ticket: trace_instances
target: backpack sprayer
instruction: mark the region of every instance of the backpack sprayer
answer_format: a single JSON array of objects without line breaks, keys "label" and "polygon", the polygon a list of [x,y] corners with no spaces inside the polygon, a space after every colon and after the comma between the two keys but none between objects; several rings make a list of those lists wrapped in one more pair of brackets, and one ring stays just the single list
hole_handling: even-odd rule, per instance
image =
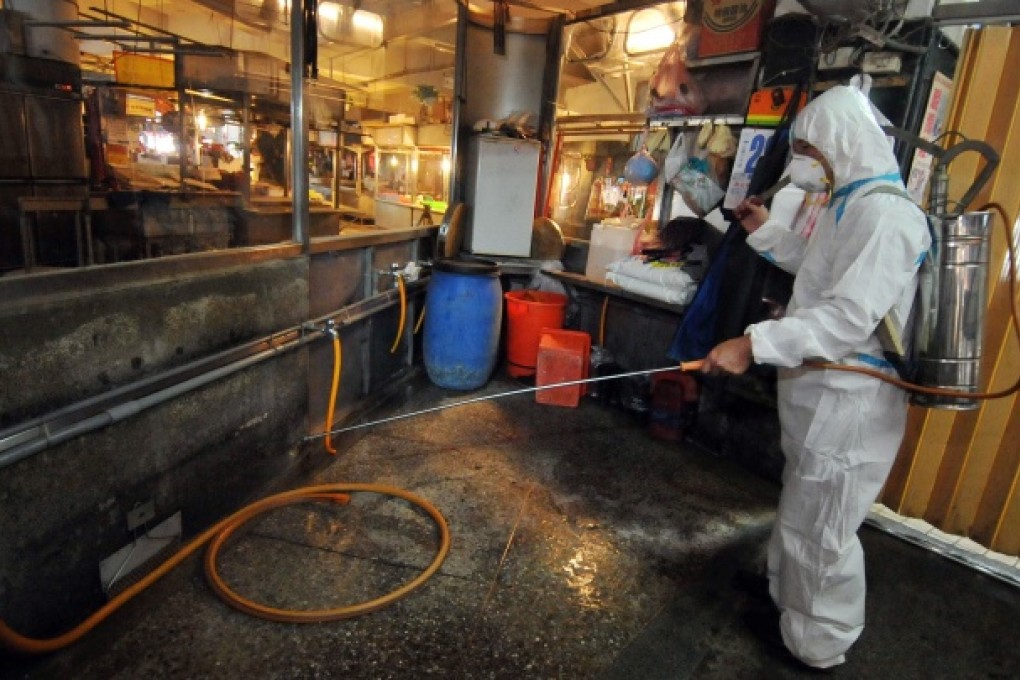
[{"label": "backpack sprayer", "polygon": [[[1002,394],[978,394],[980,378],[989,269],[990,231],[993,215],[987,208],[993,207],[1002,212],[1010,253],[1011,289],[1015,289],[1014,255],[1006,216],[999,205],[990,205],[977,212],[966,212],[976,195],[992,176],[999,162],[999,155],[987,143],[966,139],[946,149],[898,128],[884,127],[886,133],[932,155],[934,159],[926,215],[932,234],[932,246],[919,271],[919,288],[912,321],[902,325],[887,317],[880,326],[879,334],[887,355],[905,380],[930,390],[912,389],[911,403],[922,407],[964,410],[976,408],[980,398],[993,398]],[[973,151],[985,158],[984,168],[951,211],[947,190],[949,164],[961,155]],[[912,343],[896,342],[899,327],[912,334]],[[1020,336],[1014,309],[1014,328]],[[1015,304],[1015,290],[1011,296],[1011,309]]]}]

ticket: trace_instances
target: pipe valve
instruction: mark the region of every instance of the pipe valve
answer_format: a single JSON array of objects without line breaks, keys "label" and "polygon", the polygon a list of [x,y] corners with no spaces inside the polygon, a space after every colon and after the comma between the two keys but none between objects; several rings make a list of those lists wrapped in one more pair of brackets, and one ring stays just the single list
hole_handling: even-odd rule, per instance
[{"label": "pipe valve", "polygon": [[422,265],[414,261],[409,261],[403,265],[396,263],[391,264],[389,269],[380,269],[375,272],[379,276],[388,276],[393,277],[394,288],[396,287],[398,278],[402,278],[406,282],[412,282],[417,281],[423,268]]}]

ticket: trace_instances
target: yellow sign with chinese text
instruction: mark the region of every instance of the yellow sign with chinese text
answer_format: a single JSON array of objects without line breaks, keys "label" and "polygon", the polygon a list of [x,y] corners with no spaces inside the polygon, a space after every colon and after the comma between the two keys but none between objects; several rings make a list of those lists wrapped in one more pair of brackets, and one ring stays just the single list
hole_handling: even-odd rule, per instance
[{"label": "yellow sign with chinese text", "polygon": [[174,60],[154,56],[114,51],[114,67],[116,81],[121,84],[171,88],[175,86],[174,67]]}]

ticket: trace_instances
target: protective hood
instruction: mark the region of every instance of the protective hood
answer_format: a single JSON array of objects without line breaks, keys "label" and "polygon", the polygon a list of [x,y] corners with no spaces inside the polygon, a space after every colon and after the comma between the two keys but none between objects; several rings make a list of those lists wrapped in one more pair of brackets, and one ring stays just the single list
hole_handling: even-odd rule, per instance
[{"label": "protective hood", "polygon": [[858,180],[874,178],[898,171],[898,164],[885,134],[881,129],[873,113],[871,103],[858,88],[850,86],[837,86],[828,90],[812,101],[797,115],[794,127],[794,138],[809,142],[822,153],[833,169],[836,190]]}]

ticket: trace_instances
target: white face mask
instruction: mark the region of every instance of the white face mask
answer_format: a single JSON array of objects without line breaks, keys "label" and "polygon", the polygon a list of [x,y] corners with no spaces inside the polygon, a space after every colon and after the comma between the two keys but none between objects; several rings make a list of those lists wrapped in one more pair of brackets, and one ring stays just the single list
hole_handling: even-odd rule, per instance
[{"label": "white face mask", "polygon": [[822,192],[828,189],[830,183],[820,162],[809,156],[794,153],[788,168],[791,182],[798,187],[808,192]]}]

